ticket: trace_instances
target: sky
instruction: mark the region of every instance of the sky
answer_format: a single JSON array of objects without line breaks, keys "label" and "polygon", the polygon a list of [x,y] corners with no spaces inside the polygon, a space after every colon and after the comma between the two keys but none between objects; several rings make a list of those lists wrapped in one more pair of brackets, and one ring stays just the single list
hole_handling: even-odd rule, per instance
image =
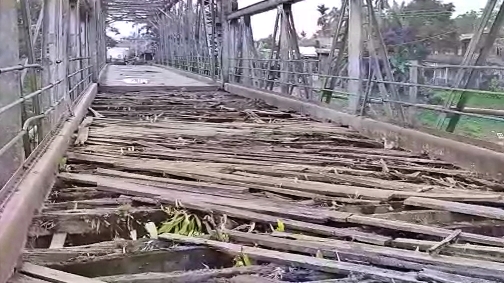
[{"label": "sky", "polygon": [[[298,32],[305,31],[310,37],[318,28],[316,24],[319,14],[316,10],[316,6],[323,4],[329,7],[337,6],[338,8],[341,4],[340,0],[307,0],[297,3],[292,6],[295,25]],[[264,38],[273,33],[273,27],[276,15],[276,11],[271,11],[251,17],[251,20],[255,39]],[[452,3],[456,6],[456,15],[464,13],[473,10],[478,10],[485,7],[486,1],[484,0],[444,0],[441,2]],[[119,37],[127,36],[135,30],[130,23],[117,23],[113,25],[118,28],[121,33]],[[240,9],[242,8],[261,1],[262,0],[238,0]]]}]

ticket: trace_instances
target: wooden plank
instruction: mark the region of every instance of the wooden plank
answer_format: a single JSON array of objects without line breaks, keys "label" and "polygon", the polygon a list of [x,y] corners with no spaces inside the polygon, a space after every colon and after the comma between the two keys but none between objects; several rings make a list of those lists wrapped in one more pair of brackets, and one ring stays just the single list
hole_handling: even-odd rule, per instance
[{"label": "wooden plank", "polygon": [[77,181],[78,180],[96,184],[104,189],[124,194],[134,195],[144,197],[152,197],[161,199],[166,203],[175,204],[176,201],[181,201],[186,206],[193,205],[194,209],[206,211],[206,207],[210,204],[228,206],[258,212],[304,221],[316,223],[325,223],[329,217],[336,219],[344,219],[350,215],[349,213],[343,213],[290,204],[282,204],[273,202],[263,199],[259,201],[249,200],[234,200],[229,198],[179,191],[170,190],[165,188],[155,187],[128,182],[123,179],[83,174],[79,174],[61,173],[60,178]]},{"label": "wooden plank", "polygon": [[[415,233],[436,236],[442,238],[448,237],[453,232],[452,230],[411,223],[400,221],[389,220],[366,216],[357,215],[353,214],[345,220],[350,223],[359,224],[374,227],[378,227],[401,231],[405,231]],[[462,232],[459,236],[461,240],[474,243],[495,246],[504,247],[504,239],[471,233]]]},{"label": "wooden plank", "polygon": [[96,283],[105,282],[98,280],[84,277],[64,272],[58,270],[52,269],[46,267],[40,266],[25,262],[22,266],[20,272],[31,276],[55,283]]},{"label": "wooden plank", "polygon": [[[478,259],[500,262],[504,262],[504,248],[479,245],[467,244],[468,243],[460,244],[456,243],[445,246],[441,252],[441,254],[455,255]],[[390,246],[406,249],[413,250],[426,251],[438,242],[413,239],[405,238],[397,238],[390,241]]]},{"label": "wooden plank", "polygon": [[494,219],[500,220],[504,220],[504,210],[500,208],[496,208],[478,205],[467,204],[463,203],[446,201],[442,200],[422,198],[420,197],[412,197],[405,200],[404,203],[406,205],[429,208],[439,210],[444,210],[463,214],[479,216]]},{"label": "wooden plank", "polygon": [[254,275],[239,275],[229,279],[229,283],[280,283],[285,281],[273,280],[275,279],[266,278]]},{"label": "wooden plank", "polygon": [[311,233],[312,234],[321,235],[343,239],[349,239],[349,240],[383,246],[392,240],[392,238],[378,234],[362,232],[357,230],[353,230],[342,228],[337,228],[328,226],[305,222],[284,218],[278,218],[273,216],[245,211],[233,208],[229,208],[221,206],[212,206],[209,208],[219,210],[231,217],[250,220],[255,222],[264,223],[275,225],[280,220],[284,225],[286,229],[291,230]]},{"label": "wooden plank", "polygon": [[437,243],[427,250],[429,253],[430,254],[439,253],[440,250],[444,247],[448,245],[453,241],[456,241],[457,237],[460,235],[461,231],[462,230],[455,230],[454,232],[447,237],[441,241],[442,242]]},{"label": "wooden plank", "polygon": [[131,173],[115,170],[102,168],[97,168],[96,172],[108,176],[114,176],[126,178],[145,180],[168,183],[172,184],[181,185],[189,185],[208,188],[211,189],[217,189],[226,190],[232,193],[246,193],[250,191],[247,187],[226,185],[225,186],[217,184],[184,180],[158,177],[139,174]]},{"label": "wooden plank", "polygon": [[63,248],[64,246],[67,234],[68,233],[57,233],[53,234],[49,249],[54,249]]},{"label": "wooden plank", "polygon": [[430,266],[442,267],[454,273],[472,276],[479,276],[479,274],[492,273],[492,278],[503,278],[504,274],[504,264],[472,259],[439,255],[434,256],[424,253],[415,253],[410,251],[386,247],[382,247],[359,243],[313,237],[295,234],[287,234],[291,239],[283,238],[276,238],[266,234],[256,234],[233,231],[224,231],[231,239],[240,242],[258,245],[264,247],[289,251],[298,253],[315,255],[318,251],[322,252],[323,256],[344,261],[362,261],[370,263],[374,265],[385,266],[393,268],[400,268],[418,271]]},{"label": "wooden plank", "polygon": [[447,273],[431,269],[425,269],[420,272],[416,277],[420,280],[429,282],[448,283],[497,283],[498,281],[485,280],[480,278],[476,279],[459,275]]},{"label": "wooden plank", "polygon": [[345,262],[341,262],[309,256],[287,253],[252,247],[248,247],[240,245],[198,238],[193,238],[175,234],[161,234],[158,238],[170,241],[192,244],[205,245],[233,255],[245,254],[252,259],[255,260],[286,265],[286,264],[299,267],[343,275],[355,274],[371,275],[386,280],[394,279],[397,282],[420,283],[410,274],[368,266]]},{"label": "wooden plank", "polygon": [[49,283],[49,281],[47,281],[32,277],[22,274],[16,273],[18,274],[14,274],[9,280],[8,283]]},{"label": "wooden plank", "polygon": [[79,126],[78,131],[77,137],[74,143],[74,145],[76,145],[80,146],[84,145],[87,140],[89,136],[89,127],[92,123],[93,121],[93,117],[86,117]]},{"label": "wooden plank", "polygon": [[211,279],[218,278],[229,278],[237,275],[252,274],[270,274],[274,272],[275,268],[274,266],[266,266],[252,265],[254,266],[235,267],[219,269],[212,269],[196,270],[184,272],[177,271],[168,273],[152,272],[133,274],[125,274],[101,277],[99,279],[111,283],[129,283],[133,282],[138,283],[162,283],[166,282],[175,283],[197,283],[210,281]]}]

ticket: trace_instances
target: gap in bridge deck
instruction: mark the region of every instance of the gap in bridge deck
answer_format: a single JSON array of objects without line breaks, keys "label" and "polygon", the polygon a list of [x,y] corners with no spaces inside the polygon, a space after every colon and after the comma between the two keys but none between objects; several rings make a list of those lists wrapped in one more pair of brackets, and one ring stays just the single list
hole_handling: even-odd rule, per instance
[{"label": "gap in bridge deck", "polygon": [[[312,259],[318,249],[327,258],[335,258],[334,249],[341,251],[337,256],[342,261],[367,263],[388,270],[390,276],[410,276],[402,271],[418,271],[410,261],[420,260],[410,250],[424,251],[442,239],[438,228],[454,228],[495,237],[485,240],[476,236],[459,240],[479,244],[504,245],[504,223],[495,219],[452,212],[448,209],[406,206],[403,201],[410,197],[420,197],[493,206],[502,206],[501,197],[502,185],[475,178],[451,164],[400,150],[384,149],[382,144],[363,137],[347,128],[313,121],[300,115],[279,110],[260,102],[217,91],[157,91],[99,93],[92,106],[103,118],[86,118],[77,136],[78,144],[68,152],[58,180],[40,215],[36,216],[30,231],[25,260],[57,269],[110,282],[129,282],[132,273],[145,282],[156,282],[148,272],[158,272],[159,281],[174,277],[173,271],[232,267],[235,253],[240,254],[240,244],[287,251],[281,257],[284,261],[271,266],[200,271],[208,277],[176,277],[185,282],[234,282],[230,281],[211,281],[218,277],[233,277],[240,273],[261,275],[265,277],[283,274],[283,279],[297,282],[346,277],[342,274],[330,274],[313,271],[322,267],[319,262],[307,269],[285,269],[297,254],[306,254]],[[173,245],[171,241],[146,239],[145,224],[151,221],[159,228],[163,222],[173,220],[161,208],[161,204],[174,209],[176,202],[213,229],[214,222],[231,241],[225,252],[189,245]],[[469,251],[462,244],[440,252],[445,255],[500,262],[504,256],[503,249],[476,245]],[[55,233],[66,234],[64,247],[48,248]],[[364,250],[384,256],[401,254],[398,259],[378,262]],[[277,229],[277,219],[282,219],[286,232],[294,234],[271,233],[270,225]],[[144,66],[129,67],[129,73],[146,70]],[[465,261],[459,261],[454,268],[466,270]],[[266,253],[255,264],[270,262]],[[367,266],[359,266],[362,273],[374,271]],[[433,265],[433,261],[422,259],[420,265]],[[252,262],[257,257],[254,249],[249,251]],[[198,232],[209,232],[203,224],[201,229],[191,228]],[[410,229],[407,222],[419,225],[416,229]],[[412,254],[412,258],[403,258],[403,253]],[[111,68],[108,75],[119,69]],[[470,275],[476,271],[467,268]],[[194,244],[198,240],[185,240]]]}]

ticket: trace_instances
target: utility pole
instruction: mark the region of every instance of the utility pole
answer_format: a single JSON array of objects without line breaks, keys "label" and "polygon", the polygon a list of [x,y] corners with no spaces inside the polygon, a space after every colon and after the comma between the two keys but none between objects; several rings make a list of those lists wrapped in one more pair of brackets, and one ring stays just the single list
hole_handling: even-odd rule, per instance
[{"label": "utility pole", "polygon": [[348,76],[351,78],[348,83],[348,91],[351,95],[349,98],[349,109],[354,115],[359,108],[360,97],[362,89],[361,65],[363,53],[363,4],[362,0],[350,0],[349,5],[349,25],[348,36],[349,34],[348,43]]}]

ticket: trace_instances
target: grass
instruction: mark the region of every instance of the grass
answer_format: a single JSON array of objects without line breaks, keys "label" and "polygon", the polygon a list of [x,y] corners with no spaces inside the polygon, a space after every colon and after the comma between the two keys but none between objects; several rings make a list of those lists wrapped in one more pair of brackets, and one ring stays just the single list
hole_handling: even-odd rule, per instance
[{"label": "grass", "polygon": [[[462,116],[455,130],[456,134],[482,139],[490,139],[494,141],[499,140],[497,133],[504,133],[504,122],[497,121],[488,119],[471,117],[467,116]],[[465,107],[499,109],[504,110],[504,95],[493,95],[477,93],[473,92],[474,93],[469,93],[470,97]],[[418,120],[425,126],[430,127],[435,127],[439,112],[430,110],[419,110]],[[449,92],[437,92],[432,96],[433,103],[442,105],[449,95]],[[447,122],[444,126],[446,127]]]}]

